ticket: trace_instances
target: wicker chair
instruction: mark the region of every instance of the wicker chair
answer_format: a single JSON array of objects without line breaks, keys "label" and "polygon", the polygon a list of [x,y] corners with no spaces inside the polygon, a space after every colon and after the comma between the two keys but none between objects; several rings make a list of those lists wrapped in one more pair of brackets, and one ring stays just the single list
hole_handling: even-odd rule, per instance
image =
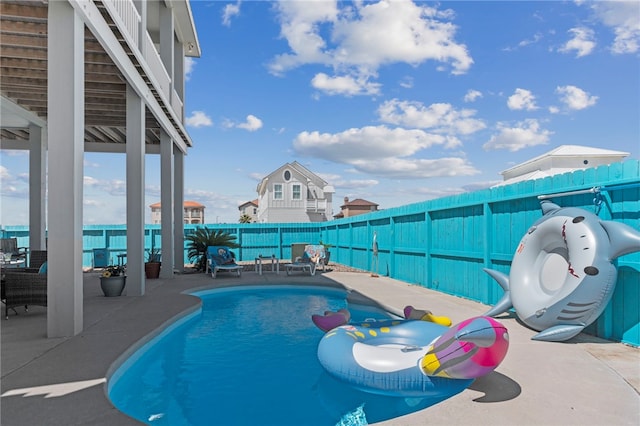
[{"label": "wicker chair", "polygon": [[3,292],[2,296],[5,303],[5,318],[8,319],[8,312],[10,308],[17,314],[15,307],[24,306],[27,312],[29,305],[47,306],[47,274],[41,274],[24,271],[19,271],[5,270],[3,274],[3,283],[2,281]]},{"label": "wicker chair", "polygon": [[38,272],[40,268],[47,260],[47,250],[31,250],[29,258],[29,267],[25,269],[28,272]]},{"label": "wicker chair", "polygon": [[11,254],[11,260],[21,259],[25,259],[29,248],[23,247],[18,247],[17,238],[0,238],[0,251],[6,254]]}]

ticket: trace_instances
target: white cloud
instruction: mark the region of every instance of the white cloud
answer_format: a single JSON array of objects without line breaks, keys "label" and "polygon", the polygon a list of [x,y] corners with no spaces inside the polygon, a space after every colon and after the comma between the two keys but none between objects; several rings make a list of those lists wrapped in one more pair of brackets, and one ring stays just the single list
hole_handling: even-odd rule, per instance
[{"label": "white cloud", "polygon": [[329,95],[343,95],[347,96],[362,95],[374,95],[379,93],[380,84],[376,83],[370,83],[367,79],[360,76],[355,77],[351,76],[339,76],[331,77],[324,73],[319,73],[314,76],[310,84],[315,88],[324,92]]},{"label": "white cloud", "polygon": [[468,103],[470,102],[474,102],[478,99],[483,97],[483,95],[480,91],[472,89],[470,89],[465,95],[463,100]]},{"label": "white cloud", "polygon": [[207,116],[205,112],[201,111],[193,111],[191,115],[185,119],[187,125],[195,128],[212,126],[213,124],[212,120]]},{"label": "white cloud", "polygon": [[486,151],[493,150],[505,149],[511,152],[515,152],[527,147],[547,144],[553,132],[541,128],[539,122],[534,119],[529,119],[522,122],[517,123],[515,127],[510,127],[508,123],[500,122],[497,125],[498,133],[492,136],[488,142],[482,146]]},{"label": "white cloud", "polygon": [[514,94],[509,97],[507,103],[508,107],[512,110],[525,110],[529,111],[537,109],[535,102],[535,97],[531,91],[525,89],[517,88],[514,93]]},{"label": "white cloud", "polygon": [[263,121],[253,115],[248,115],[245,122],[237,124],[236,127],[247,130],[251,132],[255,131],[263,127]]},{"label": "white cloud", "polygon": [[5,182],[9,179],[10,179],[11,176],[8,169],[5,167],[0,165],[0,178]]},{"label": "white cloud", "polygon": [[495,180],[493,181],[473,182],[469,184],[465,185],[462,186],[463,192],[471,192],[478,191],[484,189],[489,188],[503,181],[499,180]]},{"label": "white cloud", "polygon": [[185,69],[184,67],[185,80],[189,80],[196,63],[193,57],[185,57],[184,65]]},{"label": "white cloud", "polygon": [[84,197],[83,200],[83,205],[86,207],[101,207],[105,205],[104,202],[103,202],[99,200],[95,200]]},{"label": "white cloud", "polygon": [[[380,183],[377,179],[347,179],[338,174],[318,173],[321,178],[328,182],[333,186],[340,189],[364,189],[374,187]],[[358,173],[356,170],[352,172]]]},{"label": "white cloud", "polygon": [[612,28],[615,38],[610,48],[613,53],[618,54],[632,54],[640,51],[640,12],[640,3],[637,1],[612,1],[584,2],[583,4],[591,8],[597,19],[601,21],[605,26]]},{"label": "white cloud", "polygon": [[463,158],[442,158],[434,159],[416,158],[427,148],[449,144],[448,137],[431,134],[419,129],[410,130],[399,128],[392,129],[385,126],[368,126],[361,128],[352,128],[339,133],[302,132],[294,139],[293,146],[298,154],[353,166],[356,171],[380,177],[405,179],[460,175],[471,175],[477,173],[476,169]]},{"label": "white cloud", "polygon": [[102,180],[94,178],[90,176],[83,176],[83,185],[85,192],[89,189],[94,189],[105,193],[114,196],[122,196],[126,195],[126,181],[120,179]]},{"label": "white cloud", "polygon": [[469,176],[479,173],[473,166],[468,163],[466,159],[453,157],[433,159],[409,159],[394,157],[395,158],[381,159],[373,161],[360,161],[351,163],[360,171],[389,178],[400,179],[420,179],[440,177]]},{"label": "white cloud", "polygon": [[526,39],[519,42],[518,45],[520,47],[524,47],[533,44],[535,44],[543,38],[542,34],[538,32],[530,39]]},{"label": "white cloud", "polygon": [[588,55],[592,52],[596,45],[594,38],[594,32],[592,29],[584,27],[577,27],[569,30],[569,31],[573,36],[573,38],[566,42],[565,45],[558,49],[560,52],[567,53],[576,52],[576,56],[580,57]]},{"label": "white cloud", "polygon": [[222,14],[222,25],[229,27],[231,24],[231,18],[236,16],[240,14],[240,9],[241,1],[239,1],[235,4],[228,4],[224,6]]},{"label": "white cloud", "polygon": [[[481,120],[473,118],[477,111],[469,109],[455,110],[453,106],[447,103],[435,103],[425,107],[421,102],[401,101],[397,99],[392,99],[381,104],[377,111],[381,121],[392,124],[425,129],[429,129],[436,133],[451,135],[467,135],[478,131],[486,127],[485,123]],[[454,146],[459,144],[459,142],[454,142]]]},{"label": "white cloud", "polygon": [[0,193],[2,196],[22,198],[28,198],[28,175],[27,178],[27,183],[20,175],[16,177],[5,167],[0,165],[0,178],[2,183],[0,186]]},{"label": "white cloud", "polygon": [[556,93],[560,94],[560,101],[564,103],[569,110],[581,110],[587,108],[596,104],[598,97],[589,95],[590,94],[573,85],[568,85],[566,86],[560,86],[556,88]]},{"label": "white cloud", "polygon": [[400,86],[407,89],[413,88],[414,84],[414,82],[413,77],[409,76],[407,76],[403,78],[399,83]]},{"label": "white cloud", "polygon": [[428,61],[434,61],[449,68],[452,74],[465,74],[473,63],[466,46],[455,41],[456,26],[451,23],[452,12],[409,1],[352,2],[347,5],[333,1],[283,1],[277,3],[281,28],[281,37],[287,40],[291,52],[277,55],[268,66],[271,73],[280,75],[291,69],[308,64],[320,64],[332,68],[337,75],[314,83],[316,88],[329,90],[333,94],[353,94],[353,90],[337,90],[331,79],[338,79],[345,75],[354,76],[351,83],[362,83],[377,75],[377,70],[382,66],[395,63],[406,63],[416,66]]},{"label": "white cloud", "polygon": [[258,182],[260,182],[268,173],[253,172],[248,175],[251,179],[252,179]]}]

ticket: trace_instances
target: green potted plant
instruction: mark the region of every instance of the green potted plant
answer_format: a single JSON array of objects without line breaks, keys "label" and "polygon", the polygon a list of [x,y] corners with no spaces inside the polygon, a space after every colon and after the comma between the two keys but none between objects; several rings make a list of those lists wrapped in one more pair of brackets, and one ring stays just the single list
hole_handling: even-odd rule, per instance
[{"label": "green potted plant", "polygon": [[185,241],[187,241],[187,247],[188,251],[187,256],[195,266],[196,270],[202,271],[206,271],[206,255],[207,247],[212,246],[225,246],[231,248],[238,248],[239,246],[235,241],[237,237],[226,231],[209,229],[205,226],[196,228],[195,231],[185,237]]},{"label": "green potted plant", "polygon": [[100,278],[100,283],[103,294],[107,297],[115,297],[121,295],[126,285],[126,268],[122,265],[112,265],[104,268],[102,271]]},{"label": "green potted plant", "polygon": [[155,279],[159,278],[160,271],[161,265],[161,253],[160,249],[152,248],[147,252],[147,261],[145,264],[145,273],[147,279]]}]

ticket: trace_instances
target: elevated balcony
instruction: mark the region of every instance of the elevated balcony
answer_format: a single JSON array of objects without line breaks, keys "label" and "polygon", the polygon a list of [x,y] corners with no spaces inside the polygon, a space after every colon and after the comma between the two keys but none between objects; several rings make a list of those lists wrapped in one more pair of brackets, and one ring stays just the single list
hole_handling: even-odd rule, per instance
[{"label": "elevated balcony", "polygon": [[102,0],[95,3],[100,3],[110,16],[114,24],[121,35],[126,41],[131,51],[131,55],[141,58],[140,65],[144,70],[154,86],[158,89],[166,104],[170,106],[180,121],[183,121],[183,101],[172,86],[170,77],[164,65],[155,43],[147,30],[141,35],[141,18],[132,0]]},{"label": "elevated balcony", "polygon": [[306,211],[309,212],[325,212],[327,209],[327,200],[325,199],[307,199],[306,202]]}]

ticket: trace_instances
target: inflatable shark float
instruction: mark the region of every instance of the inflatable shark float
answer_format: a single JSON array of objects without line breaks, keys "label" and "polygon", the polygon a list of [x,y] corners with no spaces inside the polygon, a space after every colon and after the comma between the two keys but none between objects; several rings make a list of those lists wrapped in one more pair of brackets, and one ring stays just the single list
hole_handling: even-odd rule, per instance
[{"label": "inflatable shark float", "polygon": [[617,270],[612,261],[620,256],[640,250],[640,232],[622,223],[602,220],[594,214],[579,208],[564,208],[544,200],[541,205],[544,216],[533,224],[520,242],[514,255],[509,275],[490,269],[484,269],[506,291],[501,300],[484,315],[496,316],[513,308],[520,320],[533,329],[539,331],[532,339],[547,341],[565,341],[575,336],[600,316],[612,296],[617,279]]}]

